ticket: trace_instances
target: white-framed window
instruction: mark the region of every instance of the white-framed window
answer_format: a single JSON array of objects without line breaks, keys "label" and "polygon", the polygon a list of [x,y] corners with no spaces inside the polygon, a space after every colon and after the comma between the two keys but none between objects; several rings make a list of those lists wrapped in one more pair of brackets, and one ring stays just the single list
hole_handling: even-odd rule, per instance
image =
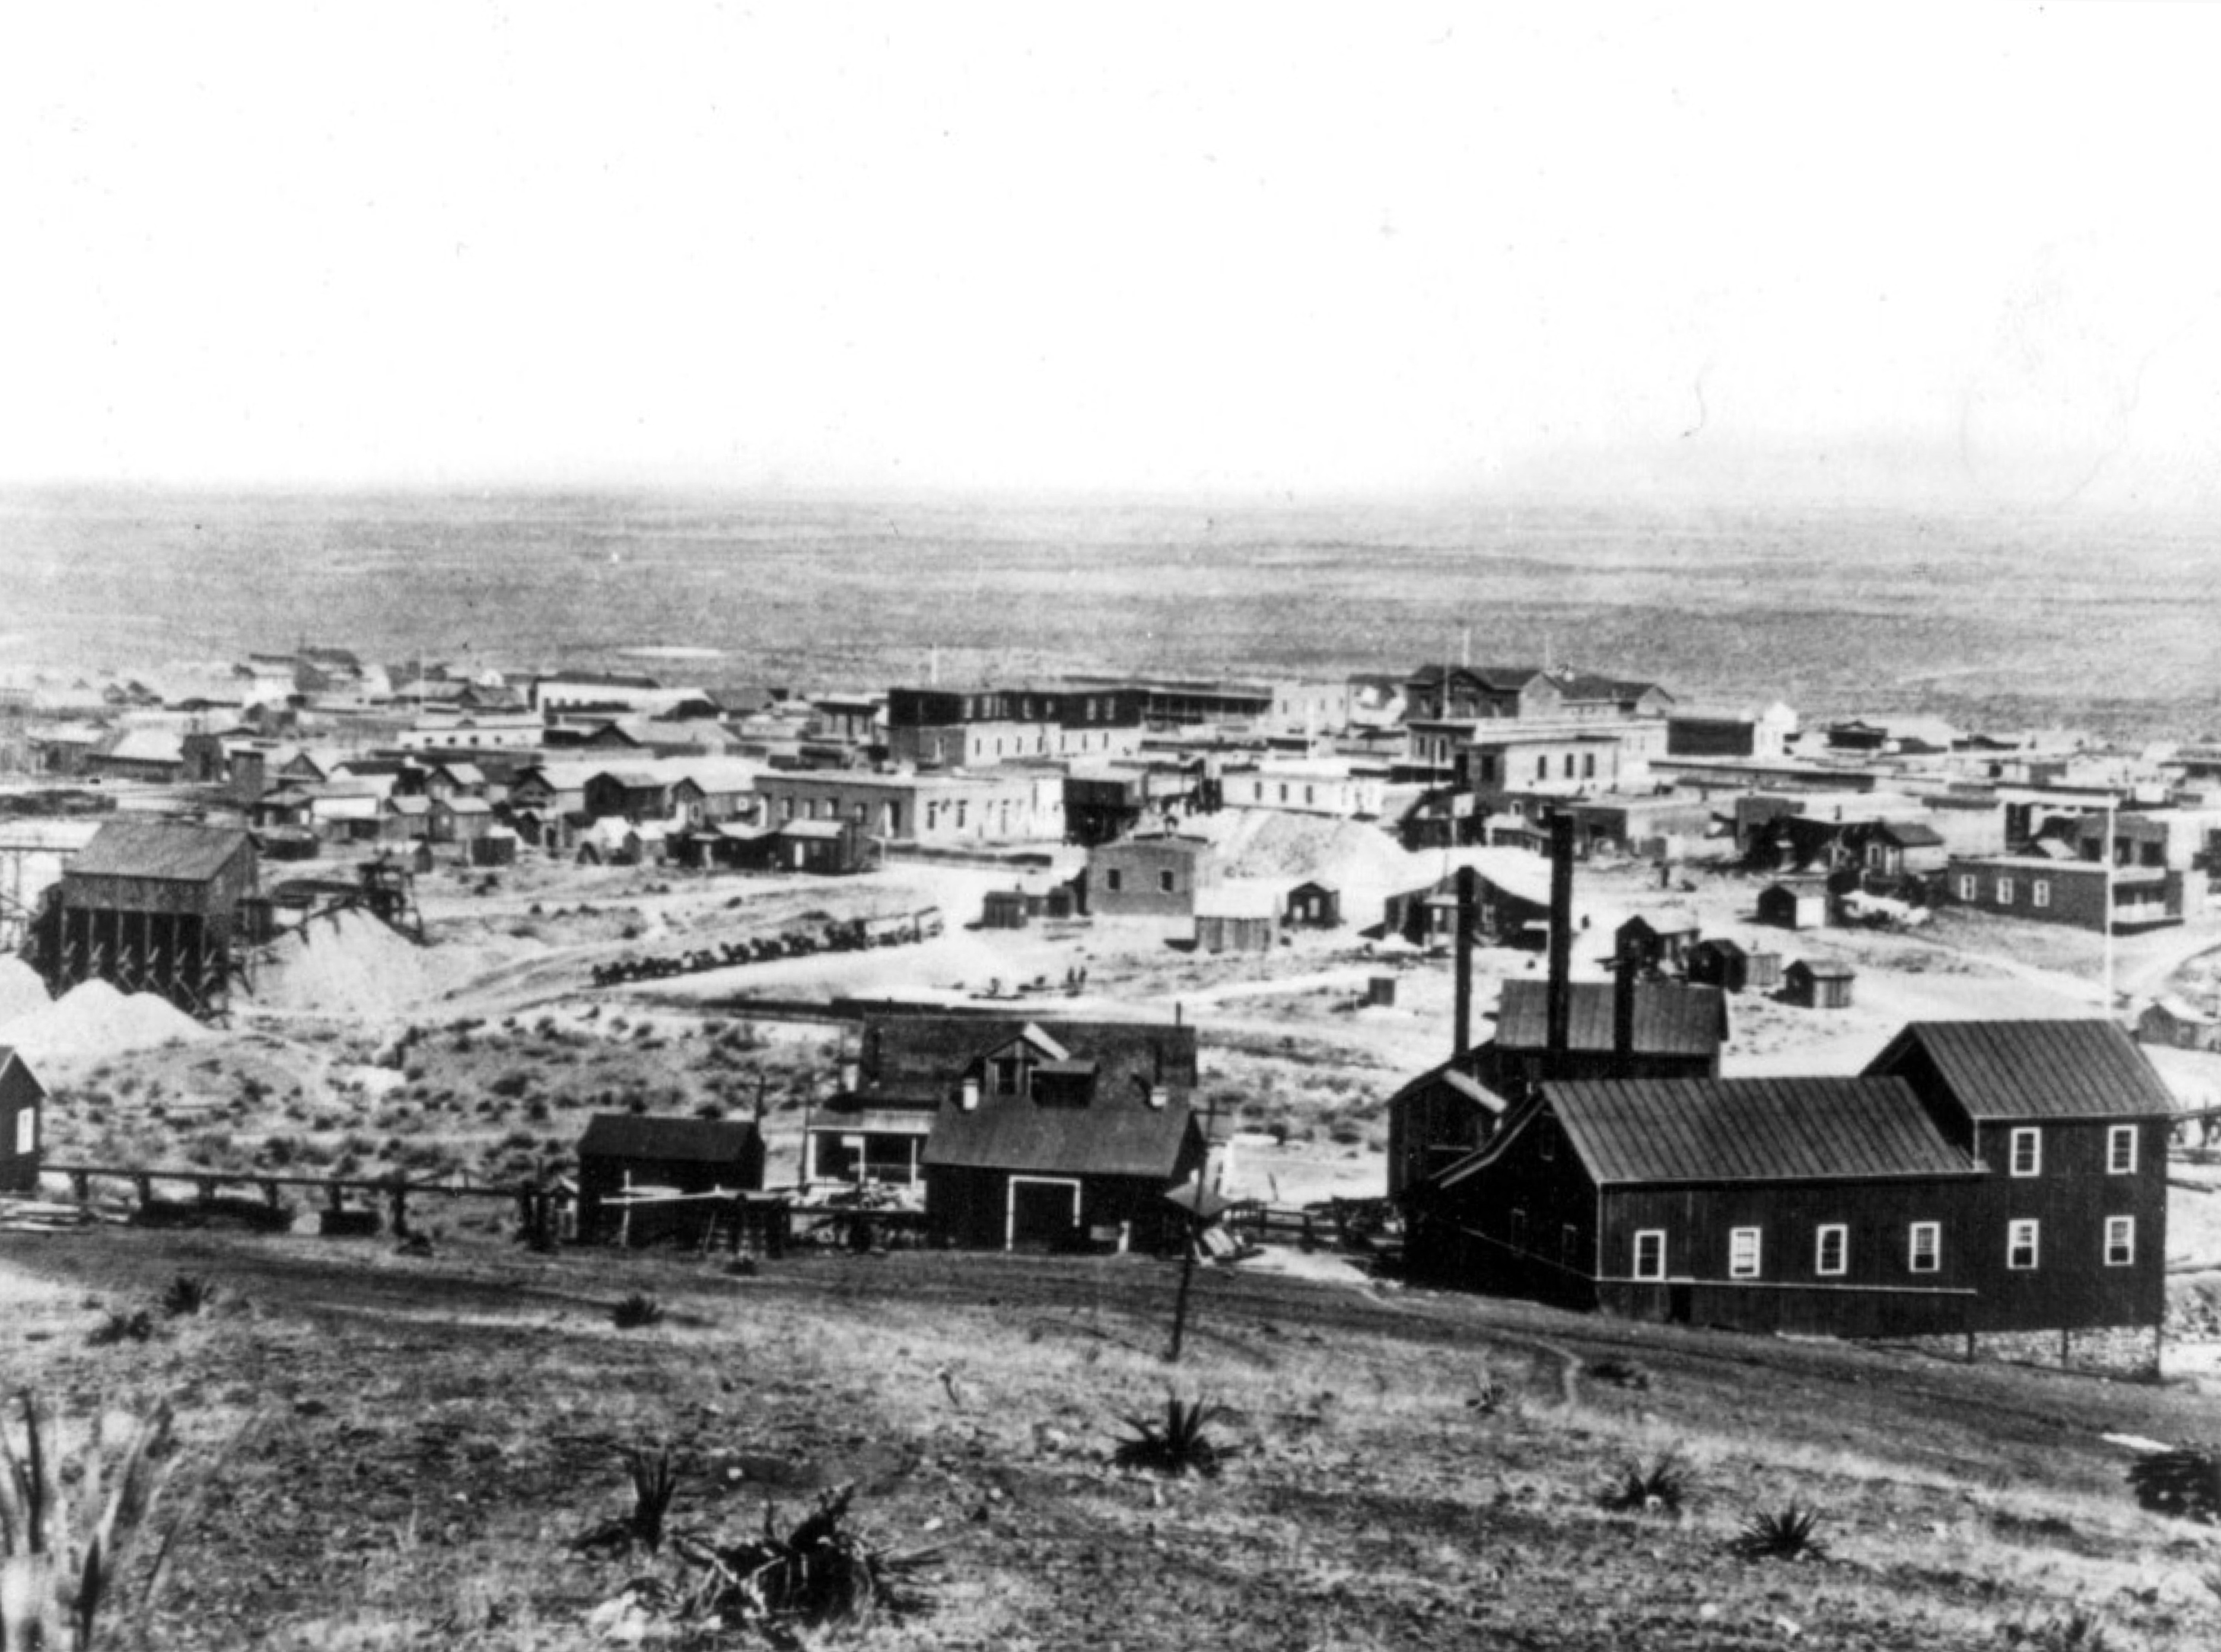
[{"label": "white-framed window", "polygon": [[2105,1223],[2105,1264],[2108,1267],[2130,1267],[2135,1261],[2135,1218],[2131,1217],[2108,1217]]},{"label": "white-framed window", "polygon": [[2106,1170],[2108,1174],[2130,1174],[2137,1171],[2138,1161],[2138,1128],[2132,1124],[2109,1126],[2107,1136]]},{"label": "white-framed window", "polygon": [[2006,875],[1998,875],[1995,885],[1995,901],[2000,905],[2010,905],[2013,904],[2015,892],[2013,878]]},{"label": "white-framed window", "polygon": [[1973,902],[1978,898],[1978,878],[1973,874],[1961,874],[1957,880],[1957,895],[1961,901]]},{"label": "white-framed window", "polygon": [[2018,1271],[2030,1271],[2039,1267],[2040,1227],[2036,1219],[2018,1219],[2008,1223],[2008,1269]]},{"label": "white-framed window", "polygon": [[1825,1277],[1843,1275],[1848,1270],[1848,1227],[1843,1224],[1822,1224],[1816,1230],[1815,1273]]},{"label": "white-framed window", "polygon": [[1908,1269],[1913,1273],[1935,1273],[1940,1271],[1940,1223],[1934,1222],[1923,1222],[1911,1223],[1909,1230]]},{"label": "white-framed window", "polygon": [[1751,1279],[1760,1276],[1761,1262],[1761,1238],[1760,1228],[1749,1227],[1731,1230],[1730,1238],[1729,1272],[1731,1279]]},{"label": "white-framed window", "polygon": [[1637,1280],[1662,1280],[1666,1276],[1666,1232],[1662,1230],[1645,1230],[1636,1231],[1633,1237],[1633,1277]]},{"label": "white-framed window", "polygon": [[2033,1177],[2040,1174],[2042,1160],[2041,1131],[2035,1128],[2017,1128],[2011,1131],[2009,1138],[2009,1173],[2015,1177]]},{"label": "white-framed window", "polygon": [[2040,909],[2048,908],[2050,904],[2051,885],[2049,879],[2039,879],[2031,880],[2031,901],[2034,907]]}]

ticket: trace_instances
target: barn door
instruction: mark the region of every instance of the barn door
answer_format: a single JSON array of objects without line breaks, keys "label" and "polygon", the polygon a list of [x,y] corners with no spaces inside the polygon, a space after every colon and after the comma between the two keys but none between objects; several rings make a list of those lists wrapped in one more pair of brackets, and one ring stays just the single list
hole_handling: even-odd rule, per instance
[{"label": "barn door", "polygon": [[1005,1248],[1057,1246],[1070,1241],[1079,1227],[1080,1189],[1079,1181],[1012,1176],[1010,1180]]}]

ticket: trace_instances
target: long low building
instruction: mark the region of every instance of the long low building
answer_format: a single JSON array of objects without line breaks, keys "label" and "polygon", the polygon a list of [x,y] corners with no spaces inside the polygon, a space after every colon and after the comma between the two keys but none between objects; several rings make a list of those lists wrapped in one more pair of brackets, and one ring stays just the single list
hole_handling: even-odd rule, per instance
[{"label": "long low building", "polygon": [[867,837],[925,847],[955,848],[997,842],[1060,842],[1065,835],[1064,773],[1055,768],[1010,767],[980,773],[871,773],[851,771],[767,771],[759,777],[755,789],[763,804],[763,823],[777,828],[791,821],[839,820],[858,823]]}]

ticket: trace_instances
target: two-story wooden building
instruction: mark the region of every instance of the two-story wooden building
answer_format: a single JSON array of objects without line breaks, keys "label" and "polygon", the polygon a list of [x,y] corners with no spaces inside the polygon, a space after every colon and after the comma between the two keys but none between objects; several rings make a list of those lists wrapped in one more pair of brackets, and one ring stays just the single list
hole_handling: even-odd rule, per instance
[{"label": "two-story wooden building", "polygon": [[2120,1028],[2097,1021],[1914,1023],[1857,1077],[1655,1080],[1552,1079],[1479,1150],[1410,1191],[1408,1256],[1422,1275],[1660,1320],[1860,1337],[1961,1337],[2007,1354],[2139,1364],[2155,1360],[2164,1306],[2165,1153],[2172,1098]]}]

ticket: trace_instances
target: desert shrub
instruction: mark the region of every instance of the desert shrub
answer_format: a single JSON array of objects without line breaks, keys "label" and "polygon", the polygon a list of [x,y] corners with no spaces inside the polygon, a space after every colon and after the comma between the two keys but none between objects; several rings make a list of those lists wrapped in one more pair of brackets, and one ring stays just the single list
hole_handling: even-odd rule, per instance
[{"label": "desert shrub", "polygon": [[1206,1477],[1217,1475],[1231,1452],[1213,1441],[1206,1432],[1206,1425],[1217,1413],[1217,1407],[1200,1399],[1187,1402],[1168,1395],[1161,1419],[1134,1415],[1123,1420],[1130,1432],[1115,1442],[1110,1457],[1115,1466],[1175,1476],[1193,1473]]},{"label": "desert shrub", "polygon": [[837,1628],[860,1629],[882,1618],[897,1618],[917,1609],[923,1600],[916,1576],[933,1559],[929,1552],[892,1553],[849,1522],[854,1487],[845,1484],[821,1494],[811,1511],[783,1536],[776,1530],[774,1512],[766,1506],[761,1536],[724,1545],[687,1540],[680,1552],[693,1573],[690,1585],[669,1603],[682,1618],[764,1634],[778,1644],[816,1644],[814,1632]]},{"label": "desert shrub", "polygon": [[218,1290],[213,1281],[203,1276],[181,1272],[173,1277],[160,1298],[160,1305],[166,1317],[176,1317],[198,1314],[215,1305]]},{"label": "desert shrub", "polygon": [[2043,1619],[1998,1625],[1998,1636],[2004,1645],[2030,1652],[2108,1652],[2110,1646],[2101,1618],[2078,1609],[2063,1617],[2055,1615]]},{"label": "desert shrub", "polygon": [[1816,1534],[1824,1516],[1817,1508],[1792,1501],[1777,1511],[1761,1511],[1746,1518],[1730,1546],[1736,1555],[1749,1560],[1777,1559],[1792,1561],[1824,1557],[1827,1546]]},{"label": "desert shrub", "polygon": [[2129,1483],[2141,1506],[2162,1514],[2212,1523],[2221,1517],[2221,1456],[2208,1449],[2185,1446],[2139,1457],[2128,1470]]},{"label": "desert shrub", "polygon": [[515,1069],[495,1080],[487,1087],[492,1095],[513,1099],[522,1097],[534,1083],[534,1074],[529,1069]]},{"label": "desert shrub", "polygon": [[1600,1506],[1615,1512],[1657,1512],[1679,1515],[1689,1492],[1690,1471],[1677,1453],[1667,1451],[1648,1462],[1630,1461],[1599,1496]]},{"label": "desert shrub", "polygon": [[93,1346],[110,1346],[127,1342],[146,1342],[153,1336],[154,1327],[152,1315],[146,1310],[124,1311],[113,1309],[88,1335],[88,1340]]},{"label": "desert shrub", "polygon": [[528,1103],[525,1110],[527,1117],[534,1122],[545,1123],[551,1117],[550,1104],[546,1098],[535,1097]]},{"label": "desert shrub", "polygon": [[660,1323],[664,1318],[664,1311],[658,1298],[646,1293],[634,1292],[616,1304],[611,1311],[612,1324],[620,1330],[649,1327]]}]

